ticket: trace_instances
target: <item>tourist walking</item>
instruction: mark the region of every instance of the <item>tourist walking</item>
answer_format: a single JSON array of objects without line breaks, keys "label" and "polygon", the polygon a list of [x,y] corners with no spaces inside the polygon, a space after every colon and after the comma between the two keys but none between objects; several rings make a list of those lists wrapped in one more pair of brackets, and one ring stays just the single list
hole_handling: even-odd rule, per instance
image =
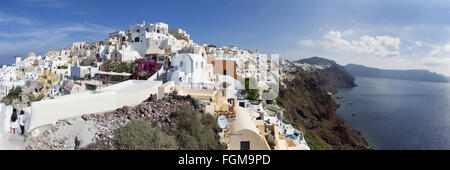
[{"label": "tourist walking", "polygon": [[19,123],[21,131],[21,135],[24,135],[25,129],[25,124],[26,120],[25,113],[22,109],[18,117],[19,121]]},{"label": "tourist walking", "polygon": [[79,150],[79,145],[80,147],[81,142],[78,137],[79,136],[75,136],[74,143],[75,141],[75,146],[74,150]]},{"label": "tourist walking", "polygon": [[19,125],[17,111],[14,107],[13,112],[10,119],[10,129],[11,129],[10,133],[12,134],[16,134],[18,127],[19,129]]}]

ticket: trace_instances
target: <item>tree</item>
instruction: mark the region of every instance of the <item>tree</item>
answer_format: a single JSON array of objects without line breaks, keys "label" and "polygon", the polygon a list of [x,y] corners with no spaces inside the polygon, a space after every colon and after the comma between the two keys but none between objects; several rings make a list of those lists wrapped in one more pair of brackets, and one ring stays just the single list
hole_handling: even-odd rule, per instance
[{"label": "tree", "polygon": [[130,63],[121,62],[117,62],[109,60],[105,61],[104,61],[102,66],[101,69],[102,71],[111,72],[117,72],[122,73],[120,72],[132,73],[135,69],[135,68],[134,64]]},{"label": "tree", "polygon": [[21,86],[17,86],[16,88],[10,90],[7,96],[8,99],[12,101],[13,100],[18,98],[22,92],[22,88]]},{"label": "tree", "polygon": [[178,149],[178,146],[174,137],[173,136],[169,136],[159,129],[154,128],[148,123],[143,120],[137,120],[126,123],[127,124],[117,130],[114,136],[115,147],[120,150],[171,150]]},{"label": "tree", "polygon": [[245,80],[245,89],[240,92],[242,96],[243,95],[246,95],[249,100],[258,100],[260,95],[258,89],[250,89],[250,80],[251,79],[247,78]]},{"label": "tree", "polygon": [[216,132],[219,128],[213,116],[207,114],[203,114],[196,110],[190,105],[183,105],[170,115],[172,119],[175,123],[177,128],[176,137],[181,150],[213,150],[224,149],[220,143]]},{"label": "tree", "polygon": [[117,62],[109,60],[105,61],[102,66],[100,70],[107,72],[116,72],[121,73],[123,72],[132,74],[134,79],[147,79],[157,71],[157,63],[149,60],[142,59],[138,59],[133,62],[134,63]]},{"label": "tree", "polygon": [[9,105],[16,99],[20,97],[18,96],[20,96],[22,92],[22,88],[21,86],[17,86],[16,88],[10,90],[6,97],[5,96],[2,100],[2,102],[8,105]]}]

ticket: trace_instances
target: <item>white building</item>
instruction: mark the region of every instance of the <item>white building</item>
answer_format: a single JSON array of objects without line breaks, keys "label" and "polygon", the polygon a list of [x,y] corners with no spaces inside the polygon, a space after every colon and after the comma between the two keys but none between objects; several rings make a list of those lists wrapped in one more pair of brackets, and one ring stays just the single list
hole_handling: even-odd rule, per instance
[{"label": "white building", "polygon": [[168,25],[164,23],[160,22],[153,24],[149,24],[144,22],[143,24],[137,24],[130,26],[130,35],[131,49],[139,52],[143,57],[148,48],[157,47],[163,50],[174,52],[179,52],[183,48],[191,45],[189,40],[181,39],[177,39],[176,37],[169,33]]},{"label": "white building", "polygon": [[109,40],[118,40],[124,37],[126,38],[127,37],[127,33],[125,31],[119,30],[114,32],[113,32],[109,34]]},{"label": "white building", "polygon": [[[162,56],[168,53],[178,53],[183,49],[187,47],[193,46],[193,42],[189,39],[189,35],[180,29],[174,29],[169,33],[168,25],[164,23],[160,22],[152,24],[143,22],[145,23],[132,25],[127,32],[120,30],[113,32],[109,34],[109,39],[99,45],[98,54],[104,60],[112,60],[122,62],[132,62],[137,59],[146,57],[153,54],[157,54]],[[76,45],[82,45],[81,43]]]},{"label": "white building", "polygon": [[88,49],[88,42],[73,42],[72,50],[81,50],[86,49],[84,50]]},{"label": "white building", "polygon": [[21,57],[19,56],[15,56],[15,63],[17,64],[21,62]]},{"label": "white building", "polygon": [[72,80],[76,80],[80,78],[89,78],[96,74],[94,73],[97,72],[99,67],[87,66],[80,66],[78,61],[76,61],[75,65],[71,66],[70,69],[70,79]]},{"label": "white building", "polygon": [[201,55],[195,54],[186,53],[180,54],[175,55],[172,59],[172,68],[168,75],[169,79],[177,83],[182,83],[186,85],[192,85],[197,86],[205,85],[209,85],[213,82],[210,81],[210,76],[213,76],[212,71],[212,66],[208,69],[206,61]]}]

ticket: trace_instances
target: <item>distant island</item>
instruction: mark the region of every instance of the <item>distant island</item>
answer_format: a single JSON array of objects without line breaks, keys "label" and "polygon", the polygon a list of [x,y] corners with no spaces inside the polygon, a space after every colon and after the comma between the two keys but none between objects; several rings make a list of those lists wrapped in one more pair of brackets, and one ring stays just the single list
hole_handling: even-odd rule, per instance
[{"label": "distant island", "polygon": [[448,83],[450,79],[450,78],[443,75],[428,71],[429,70],[386,70],[375,68],[368,67],[361,65],[351,64],[349,64],[345,66],[346,71],[352,75],[358,77],[366,77],[381,78],[392,79],[407,80],[416,81],[433,82],[437,82]]}]

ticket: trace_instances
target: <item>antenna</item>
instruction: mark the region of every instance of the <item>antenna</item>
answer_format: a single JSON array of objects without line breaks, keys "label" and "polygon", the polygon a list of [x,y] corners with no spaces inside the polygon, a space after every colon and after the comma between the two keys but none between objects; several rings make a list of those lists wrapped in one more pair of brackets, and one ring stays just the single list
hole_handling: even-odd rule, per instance
[{"label": "antenna", "polygon": [[228,125],[228,121],[226,117],[224,116],[219,116],[217,122],[218,120],[218,124],[221,129],[225,129]]}]

